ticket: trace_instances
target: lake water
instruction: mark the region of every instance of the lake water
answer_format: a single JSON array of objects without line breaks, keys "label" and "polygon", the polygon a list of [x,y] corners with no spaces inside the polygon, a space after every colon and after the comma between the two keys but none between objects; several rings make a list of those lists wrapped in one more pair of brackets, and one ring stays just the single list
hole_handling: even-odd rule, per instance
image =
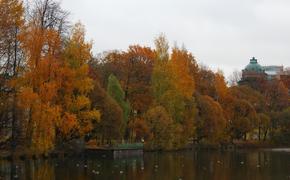
[{"label": "lake water", "polygon": [[94,158],[68,158],[60,159],[20,161],[14,162],[4,161],[0,161],[0,179],[18,179],[41,180],[80,180],[85,179],[124,180],[129,180],[133,179],[140,180],[180,180],[194,180],[244,180],[248,179],[259,180],[266,180],[270,179],[277,180],[290,179],[290,152],[286,149],[278,149],[274,150],[244,151],[223,152],[215,151],[190,151],[174,152],[152,153],[153,152],[144,153],[143,157],[119,159],[114,160],[106,157]]}]

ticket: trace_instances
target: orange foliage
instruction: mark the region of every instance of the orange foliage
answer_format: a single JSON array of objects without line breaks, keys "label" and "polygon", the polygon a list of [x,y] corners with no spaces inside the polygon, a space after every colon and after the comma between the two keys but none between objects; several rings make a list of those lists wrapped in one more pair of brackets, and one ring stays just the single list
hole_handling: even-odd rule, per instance
[{"label": "orange foliage", "polygon": [[90,58],[90,44],[84,42],[84,28],[79,24],[77,24],[69,41],[63,52],[61,52],[61,40],[58,32],[51,29],[46,29],[39,27],[32,21],[27,26],[21,36],[22,45],[27,59],[27,68],[22,77],[18,78],[11,84],[21,87],[18,94],[20,107],[27,112],[29,112],[28,119],[28,126],[31,132],[28,134],[32,140],[31,147],[37,150],[42,151],[50,150],[54,147],[56,140],[56,127],[62,135],[57,137],[60,139],[68,139],[73,137],[80,137],[92,130],[92,123],[100,119],[100,113],[91,107],[90,101],[87,96],[93,88],[92,80],[88,76],[88,67],[87,62]]},{"label": "orange foliage", "polygon": [[193,61],[194,59],[191,53],[188,53],[187,50],[182,49],[174,48],[172,52],[171,57],[170,66],[172,71],[173,77],[172,82],[173,80],[176,89],[183,94],[183,96],[187,98],[191,98],[194,92],[195,88],[194,80],[192,76],[190,74],[190,65]]},{"label": "orange foliage", "polygon": [[224,77],[221,71],[220,71],[215,74],[215,79],[214,83],[216,91],[216,94],[217,98],[216,96],[217,101],[221,102],[225,100],[228,94],[229,94],[227,85],[226,84]]}]

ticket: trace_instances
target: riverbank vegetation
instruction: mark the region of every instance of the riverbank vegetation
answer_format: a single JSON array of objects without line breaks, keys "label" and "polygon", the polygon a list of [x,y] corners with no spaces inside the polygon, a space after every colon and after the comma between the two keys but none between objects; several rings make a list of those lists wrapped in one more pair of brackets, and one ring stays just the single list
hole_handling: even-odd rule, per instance
[{"label": "riverbank vegetation", "polygon": [[269,82],[255,82],[246,86],[240,86],[235,83],[230,87],[227,83],[222,71],[216,72],[203,65],[198,64],[196,58],[186,48],[175,45],[170,47],[165,36],[161,35],[156,38],[154,48],[137,45],[129,46],[127,50],[113,50],[93,56],[91,51],[92,43],[85,41],[85,28],[80,22],[73,25],[68,20],[68,13],[62,9],[59,3],[52,0],[36,0],[29,3],[29,8],[23,4],[21,0],[0,0],[0,111],[1,135],[0,144],[2,149],[14,150],[20,147],[37,152],[49,152],[77,139],[94,140],[100,145],[118,143],[123,141],[138,142],[144,140],[146,149],[155,149],[166,150],[184,148],[193,143],[216,144],[229,144],[237,140],[253,140],[289,144],[290,140],[290,110],[288,89],[289,85],[276,80]]}]

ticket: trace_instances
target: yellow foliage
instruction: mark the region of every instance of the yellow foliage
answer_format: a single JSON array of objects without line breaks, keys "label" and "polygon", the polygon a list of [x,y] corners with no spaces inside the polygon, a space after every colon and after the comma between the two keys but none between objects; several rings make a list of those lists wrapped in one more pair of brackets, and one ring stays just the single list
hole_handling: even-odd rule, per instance
[{"label": "yellow foliage", "polygon": [[65,112],[64,116],[63,116],[61,121],[59,125],[59,128],[61,131],[65,136],[69,135],[70,132],[74,129],[78,129],[79,127],[79,126],[76,115],[74,114],[72,114]]},{"label": "yellow foliage", "polygon": [[215,75],[215,83],[214,81],[215,88],[217,92],[217,94],[218,98],[217,96],[218,101],[226,100],[225,99],[227,95],[228,97],[229,91],[228,93],[228,88],[227,86],[223,75],[222,72],[217,72]]},{"label": "yellow foliage", "polygon": [[54,82],[47,82],[49,83],[44,83],[40,86],[39,90],[39,94],[41,98],[42,96],[42,101],[46,102],[50,102],[51,101],[55,98],[56,98],[57,94],[57,84]]},{"label": "yellow foliage", "polygon": [[74,103],[77,110],[77,111],[81,111],[83,109],[89,109],[90,107],[90,102],[89,98],[86,97],[82,95],[80,96],[78,96],[75,101],[75,103]]},{"label": "yellow foliage", "polygon": [[174,83],[176,90],[178,90],[183,96],[187,98],[191,98],[194,92],[195,88],[194,80],[192,76],[190,75],[190,71],[189,66],[192,60],[194,59],[192,55],[185,50],[181,50],[177,48],[174,48],[172,52],[170,64],[171,72],[172,70],[172,80]]},{"label": "yellow foliage", "polygon": [[58,122],[60,118],[60,108],[57,106],[51,106],[47,104],[36,103],[34,104],[33,104],[31,109],[32,113],[32,117],[33,123],[31,128],[32,132],[31,140],[32,140],[31,144],[31,148],[36,151],[39,152],[46,152],[53,149],[55,144],[55,126],[56,122]]},{"label": "yellow foliage", "polygon": [[99,111],[94,109],[95,110],[87,111],[80,114],[82,115],[79,115],[83,118],[81,119],[94,120],[91,122],[99,122],[100,120],[101,115]]},{"label": "yellow foliage", "polygon": [[20,100],[19,102],[19,106],[23,108],[27,108],[38,100],[38,94],[34,93],[32,89],[33,88],[27,87],[23,87],[20,91],[18,95]]},{"label": "yellow foliage", "polygon": [[75,87],[80,93],[85,94],[92,90],[93,88],[93,80],[90,78],[87,77],[82,79],[77,80],[74,82],[75,86]]},{"label": "yellow foliage", "polygon": [[[31,141],[30,147],[34,150],[41,152],[47,151],[53,149],[57,138],[61,140],[72,138],[75,136],[82,136],[92,130],[94,122],[98,122],[100,118],[100,112],[91,108],[91,103],[88,94],[93,88],[93,81],[88,76],[88,65],[86,64],[91,57],[90,49],[92,44],[85,42],[84,35],[84,29],[80,24],[76,25],[70,38],[64,49],[61,46],[61,39],[59,33],[53,29],[40,27],[31,20],[24,29],[20,38],[27,62],[27,66],[22,76],[12,81],[11,86],[19,89],[18,95],[19,105],[26,114],[28,130],[28,137]],[[58,128],[59,136],[55,138],[56,128]]]}]

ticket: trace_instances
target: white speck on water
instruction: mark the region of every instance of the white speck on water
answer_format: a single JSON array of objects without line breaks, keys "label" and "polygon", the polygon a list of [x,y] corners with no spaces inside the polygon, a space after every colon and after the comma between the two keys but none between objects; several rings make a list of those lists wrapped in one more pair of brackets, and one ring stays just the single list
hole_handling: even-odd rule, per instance
[{"label": "white speck on water", "polygon": [[99,174],[101,172],[93,170],[92,172],[95,174]]},{"label": "white speck on water", "polygon": [[120,174],[123,174],[123,171],[120,171]]},{"label": "white speck on water", "polygon": [[87,165],[84,165],[84,168],[87,168]]},{"label": "white speck on water", "polygon": [[242,161],[239,163],[243,165],[245,163]]}]

